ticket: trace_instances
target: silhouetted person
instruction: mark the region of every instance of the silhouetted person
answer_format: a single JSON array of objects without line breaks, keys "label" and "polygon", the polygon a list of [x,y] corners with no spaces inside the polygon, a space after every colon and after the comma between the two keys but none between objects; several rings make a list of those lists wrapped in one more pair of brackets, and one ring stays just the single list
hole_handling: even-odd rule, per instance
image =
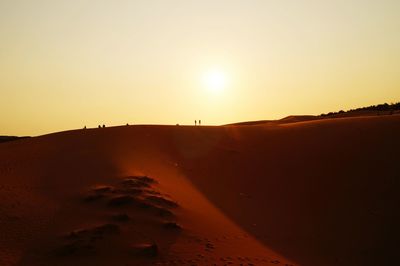
[{"label": "silhouetted person", "polygon": [[197,120],[195,120],[195,127],[197,124]]},{"label": "silhouetted person", "polygon": [[199,120],[199,127],[201,124],[201,120]]},{"label": "silhouetted person", "polygon": [[101,128],[101,125],[98,125],[98,128]]},{"label": "silhouetted person", "polygon": [[105,125],[103,123],[102,127],[105,128]]},{"label": "silhouetted person", "polygon": [[84,129],[86,129],[86,126],[84,126]]},{"label": "silhouetted person", "polygon": [[129,126],[128,122],[126,125],[127,126]]}]

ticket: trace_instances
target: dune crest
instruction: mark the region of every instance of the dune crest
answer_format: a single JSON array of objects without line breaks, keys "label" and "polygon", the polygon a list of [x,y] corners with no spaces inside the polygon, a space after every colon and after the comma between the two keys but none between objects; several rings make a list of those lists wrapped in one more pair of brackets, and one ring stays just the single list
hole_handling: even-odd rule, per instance
[{"label": "dune crest", "polygon": [[130,126],[69,131],[0,144],[0,225],[2,236],[0,240],[0,265],[293,265],[387,265],[395,259],[398,214],[399,165],[396,154],[400,147],[400,115],[374,117],[330,119],[284,124],[277,126],[262,124],[249,127],[231,125],[218,127]]}]

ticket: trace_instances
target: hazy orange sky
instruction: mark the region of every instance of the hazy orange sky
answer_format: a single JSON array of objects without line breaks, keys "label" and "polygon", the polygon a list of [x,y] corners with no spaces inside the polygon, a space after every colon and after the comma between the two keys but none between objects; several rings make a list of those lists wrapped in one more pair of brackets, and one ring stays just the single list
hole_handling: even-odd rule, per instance
[{"label": "hazy orange sky", "polygon": [[[193,124],[195,119],[201,119],[206,124],[222,124],[239,121],[280,118],[290,114],[314,114],[400,100],[400,0],[367,0],[325,1],[319,0],[267,1],[165,0],[128,1],[40,0],[1,0],[0,6],[0,135],[35,135],[86,126],[95,128],[98,124],[115,125],[128,123]],[[209,84],[210,73],[219,73],[210,81],[219,84],[217,90]]]}]

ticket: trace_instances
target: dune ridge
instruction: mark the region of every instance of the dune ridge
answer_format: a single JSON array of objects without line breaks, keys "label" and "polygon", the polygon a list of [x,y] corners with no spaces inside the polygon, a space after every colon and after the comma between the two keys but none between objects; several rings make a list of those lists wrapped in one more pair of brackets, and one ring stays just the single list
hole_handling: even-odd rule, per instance
[{"label": "dune ridge", "polygon": [[400,165],[397,153],[400,147],[400,115],[342,118],[274,124],[260,124],[249,127],[237,125],[221,126],[127,126],[67,131],[0,144],[0,231],[0,265],[287,265],[389,265],[396,262],[396,240],[399,235],[397,206],[400,202],[398,194]]}]

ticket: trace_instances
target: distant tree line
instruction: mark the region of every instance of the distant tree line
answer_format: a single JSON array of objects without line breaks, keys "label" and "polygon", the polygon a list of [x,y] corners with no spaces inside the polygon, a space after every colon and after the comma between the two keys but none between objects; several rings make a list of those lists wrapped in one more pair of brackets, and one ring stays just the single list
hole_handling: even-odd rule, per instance
[{"label": "distant tree line", "polygon": [[325,116],[329,116],[341,114],[358,112],[367,111],[385,112],[390,112],[391,114],[396,111],[400,111],[400,102],[396,102],[398,103],[393,103],[389,104],[387,103],[365,107],[355,109],[351,109],[346,111],[341,110],[337,112],[330,112],[326,114],[321,114],[320,116],[324,117]]}]

